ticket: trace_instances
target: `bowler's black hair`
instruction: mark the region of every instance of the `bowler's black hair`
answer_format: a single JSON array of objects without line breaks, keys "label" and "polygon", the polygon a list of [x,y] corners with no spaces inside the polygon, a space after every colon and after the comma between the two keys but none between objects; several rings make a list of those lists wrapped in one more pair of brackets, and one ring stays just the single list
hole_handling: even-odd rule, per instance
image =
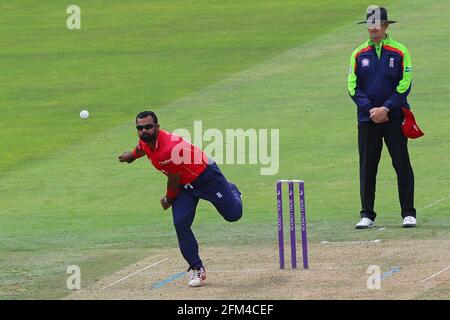
[{"label": "bowler's black hair", "polygon": [[136,117],[136,121],[137,123],[137,119],[142,119],[147,117],[150,116],[152,117],[155,124],[159,123],[158,122],[158,119],[155,113],[151,111],[142,111],[144,112],[140,112]]}]

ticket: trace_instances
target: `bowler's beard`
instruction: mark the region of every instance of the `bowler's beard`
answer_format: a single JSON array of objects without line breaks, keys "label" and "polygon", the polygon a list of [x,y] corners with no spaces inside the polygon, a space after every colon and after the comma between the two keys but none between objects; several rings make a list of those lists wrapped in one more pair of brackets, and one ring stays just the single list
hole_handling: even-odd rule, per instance
[{"label": "bowler's beard", "polygon": [[143,133],[140,138],[140,139],[145,142],[148,143],[154,142],[156,139],[156,131],[154,134],[150,135],[146,133]]}]

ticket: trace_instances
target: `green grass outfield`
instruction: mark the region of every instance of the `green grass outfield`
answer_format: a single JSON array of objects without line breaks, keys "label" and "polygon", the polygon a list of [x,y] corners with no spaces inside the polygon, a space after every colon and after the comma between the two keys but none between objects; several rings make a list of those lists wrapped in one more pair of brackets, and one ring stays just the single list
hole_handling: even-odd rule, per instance
[{"label": "green grass outfield", "polygon": [[[409,100],[425,136],[409,145],[416,181],[416,205],[419,227],[411,230],[402,230],[395,175],[385,148],[378,176],[377,193],[377,224],[386,228],[358,232],[353,228],[359,217],[359,197],[355,107],[347,93],[346,77],[351,52],[368,37],[365,27],[354,24],[363,19],[366,6],[359,1],[137,1],[77,1],[82,11],[81,30],[66,30],[67,6],[59,1],[7,1],[0,3],[1,34],[0,141],[0,299],[37,299],[60,298],[70,293],[66,288],[66,266],[74,264],[81,266],[83,287],[148,255],[155,249],[177,247],[177,242],[170,213],[160,210],[159,199],[165,190],[166,179],[143,158],[131,166],[118,163],[117,156],[137,143],[133,117],[144,108],[156,111],[163,129],[192,128],[195,120],[203,120],[203,129],[252,128],[280,129],[280,170],[276,176],[260,176],[260,165],[221,165],[222,170],[229,179],[237,183],[244,195],[244,217],[237,223],[226,223],[207,202],[199,204],[194,229],[201,246],[214,245],[237,246],[276,244],[275,180],[279,178],[305,179],[309,235],[311,242],[387,239],[450,239],[450,201],[435,202],[450,196],[450,122],[448,68],[448,20],[450,5],[444,1],[385,1],[391,18],[400,22],[390,27],[391,36],[409,47],[414,67],[413,88]],[[78,113],[86,107],[92,114],[87,121],[80,120]]]}]

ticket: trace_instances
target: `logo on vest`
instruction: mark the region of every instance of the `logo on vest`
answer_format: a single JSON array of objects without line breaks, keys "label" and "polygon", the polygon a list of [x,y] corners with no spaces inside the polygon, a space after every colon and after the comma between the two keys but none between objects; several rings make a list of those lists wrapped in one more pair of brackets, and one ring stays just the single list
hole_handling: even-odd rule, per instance
[{"label": "logo on vest", "polygon": [[390,68],[394,68],[394,58],[390,58],[389,66]]},{"label": "logo on vest", "polygon": [[362,67],[369,67],[370,63],[370,60],[366,58],[364,58],[361,63]]}]

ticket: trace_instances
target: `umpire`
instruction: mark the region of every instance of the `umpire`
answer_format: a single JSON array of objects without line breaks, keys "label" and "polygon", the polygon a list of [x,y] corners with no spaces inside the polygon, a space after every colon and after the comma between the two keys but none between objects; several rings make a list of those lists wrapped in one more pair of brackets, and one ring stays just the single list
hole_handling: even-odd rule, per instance
[{"label": "umpire", "polygon": [[377,170],[383,146],[383,139],[388,149],[397,177],[399,198],[404,227],[416,227],[416,211],[414,207],[414,176],[409,157],[406,138],[401,129],[403,117],[402,107],[409,109],[407,97],[411,89],[412,68],[411,59],[406,47],[393,39],[386,33],[388,26],[396,21],[389,21],[386,8],[371,5],[367,10],[366,20],[358,24],[367,23],[370,39],[358,47],[351,55],[348,79],[348,88],[350,96],[357,106],[358,124],[358,141],[360,172],[360,193],[362,209],[360,213],[361,220],[355,225],[358,230],[373,227],[376,216],[374,209]]}]

